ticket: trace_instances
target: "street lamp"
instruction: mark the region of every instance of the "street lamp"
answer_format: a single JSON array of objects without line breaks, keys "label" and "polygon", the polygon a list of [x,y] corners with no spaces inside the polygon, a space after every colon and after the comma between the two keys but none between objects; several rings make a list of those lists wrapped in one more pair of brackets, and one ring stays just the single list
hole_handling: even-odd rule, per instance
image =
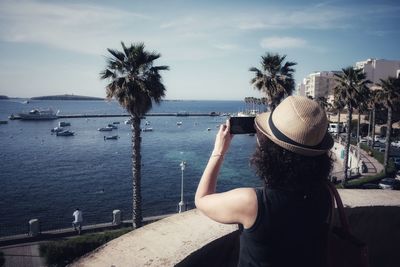
[{"label": "street lamp", "polygon": [[183,176],[186,165],[186,161],[182,161],[180,164],[181,170],[181,200],[178,205],[179,207],[179,213],[182,213],[180,212],[185,211],[185,204],[183,200]]}]

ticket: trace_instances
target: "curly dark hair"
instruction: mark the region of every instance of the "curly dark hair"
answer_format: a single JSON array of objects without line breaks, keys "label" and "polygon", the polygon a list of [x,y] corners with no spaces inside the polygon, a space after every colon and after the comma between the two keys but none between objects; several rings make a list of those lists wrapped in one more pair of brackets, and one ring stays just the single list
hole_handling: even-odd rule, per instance
[{"label": "curly dark hair", "polygon": [[258,145],[250,161],[251,165],[255,168],[256,174],[265,181],[265,186],[269,188],[279,188],[293,190],[303,189],[311,186],[317,182],[320,181],[326,180],[331,172],[333,160],[330,152],[322,155],[310,157],[294,153],[283,148],[277,145],[262,133],[257,132]]}]

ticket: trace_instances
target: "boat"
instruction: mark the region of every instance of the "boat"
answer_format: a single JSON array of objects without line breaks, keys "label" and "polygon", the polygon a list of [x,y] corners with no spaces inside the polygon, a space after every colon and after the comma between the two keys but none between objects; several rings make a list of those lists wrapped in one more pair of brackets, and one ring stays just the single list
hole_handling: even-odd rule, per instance
[{"label": "boat", "polygon": [[4,120],[0,121],[0,124],[7,124],[9,122],[7,121],[2,121]]},{"label": "boat", "polygon": [[58,118],[57,114],[51,109],[33,109],[27,113],[19,113],[18,116],[21,120],[53,120]]},{"label": "boat", "polygon": [[71,126],[71,123],[62,121],[59,122],[59,127],[62,127]]},{"label": "boat", "polygon": [[113,129],[118,129],[118,127],[112,124],[108,124],[107,128],[108,127],[109,127]]},{"label": "boat", "polygon": [[260,114],[259,110],[253,109],[251,110],[247,110],[242,112],[238,112],[237,116],[240,117],[255,117],[259,112]]},{"label": "boat", "polygon": [[73,136],[74,134],[74,132],[68,130],[64,130],[66,131],[57,132],[56,135],[57,136]]},{"label": "boat", "polygon": [[62,127],[56,127],[50,130],[52,131],[50,132],[54,133],[58,133],[64,131],[64,128]]},{"label": "boat", "polygon": [[154,131],[153,130],[153,128],[151,127],[146,127],[141,130],[144,132]]},{"label": "boat", "polygon": [[120,124],[120,122],[118,121],[114,121],[113,124]]},{"label": "boat", "polygon": [[129,118],[128,120],[125,120],[124,123],[128,125],[128,124],[132,124],[132,122]]},{"label": "boat", "polygon": [[120,137],[118,135],[115,135],[111,136],[104,136],[104,140],[116,140]]},{"label": "boat", "polygon": [[107,127],[109,126],[105,127],[98,128],[98,131],[111,131],[114,129],[111,127]]},{"label": "boat", "polygon": [[150,122],[146,120],[145,123],[145,125],[150,125]]},{"label": "boat", "polygon": [[178,121],[177,124],[178,126],[182,125],[182,121]]}]

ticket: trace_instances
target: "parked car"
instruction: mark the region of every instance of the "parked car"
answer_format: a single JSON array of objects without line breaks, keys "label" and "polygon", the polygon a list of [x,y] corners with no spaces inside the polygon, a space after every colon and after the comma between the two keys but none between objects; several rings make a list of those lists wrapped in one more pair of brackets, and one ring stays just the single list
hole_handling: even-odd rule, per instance
[{"label": "parked car", "polygon": [[400,181],[393,178],[383,178],[379,183],[380,188],[385,189],[396,190],[400,190]]},{"label": "parked car", "polygon": [[367,183],[362,185],[361,184],[361,189],[381,189],[381,188],[378,184],[372,183]]},{"label": "parked car", "polygon": [[391,146],[395,147],[400,148],[400,140],[396,140],[398,141],[391,142]]},{"label": "parked car", "polygon": [[400,157],[395,157],[391,158],[393,161],[397,169],[398,167],[400,170]]}]

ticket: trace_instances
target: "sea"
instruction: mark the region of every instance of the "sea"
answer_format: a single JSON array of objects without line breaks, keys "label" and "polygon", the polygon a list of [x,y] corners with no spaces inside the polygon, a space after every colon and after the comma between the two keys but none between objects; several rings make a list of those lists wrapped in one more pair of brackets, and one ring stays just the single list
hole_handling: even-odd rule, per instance
[{"label": "sea", "polygon": [[[27,233],[30,219],[39,219],[42,231],[71,227],[73,211],[79,207],[83,212],[85,225],[112,222],[112,210],[121,210],[124,221],[132,217],[132,155],[131,126],[124,123],[129,117],[101,118],[74,118],[62,120],[71,123],[68,129],[76,133],[72,137],[55,136],[50,130],[58,125],[59,120],[39,121],[8,120],[8,116],[36,108],[51,108],[61,115],[84,114],[128,114],[116,101],[30,100],[28,104],[22,99],[0,100],[0,120],[7,120],[8,124],[0,124],[0,236],[4,236]],[[176,213],[181,196],[181,180],[183,175],[184,200],[188,208],[194,208],[194,196],[197,185],[211,153],[218,127],[227,120],[227,116],[147,116],[142,122],[142,128],[147,120],[154,131],[142,133],[142,204],[144,217]],[[260,186],[261,182],[248,162],[256,146],[255,136],[236,135],[227,154],[218,179],[217,191],[224,191],[239,187],[249,187]],[[164,101],[159,105],[153,105],[151,113],[175,112],[220,113],[236,113],[246,108],[244,101]],[[96,129],[115,123],[118,129],[109,132],[100,132]],[[117,135],[121,138],[115,140],[104,140],[104,136]],[[186,168],[182,172],[180,165],[182,161],[186,161]]]}]

